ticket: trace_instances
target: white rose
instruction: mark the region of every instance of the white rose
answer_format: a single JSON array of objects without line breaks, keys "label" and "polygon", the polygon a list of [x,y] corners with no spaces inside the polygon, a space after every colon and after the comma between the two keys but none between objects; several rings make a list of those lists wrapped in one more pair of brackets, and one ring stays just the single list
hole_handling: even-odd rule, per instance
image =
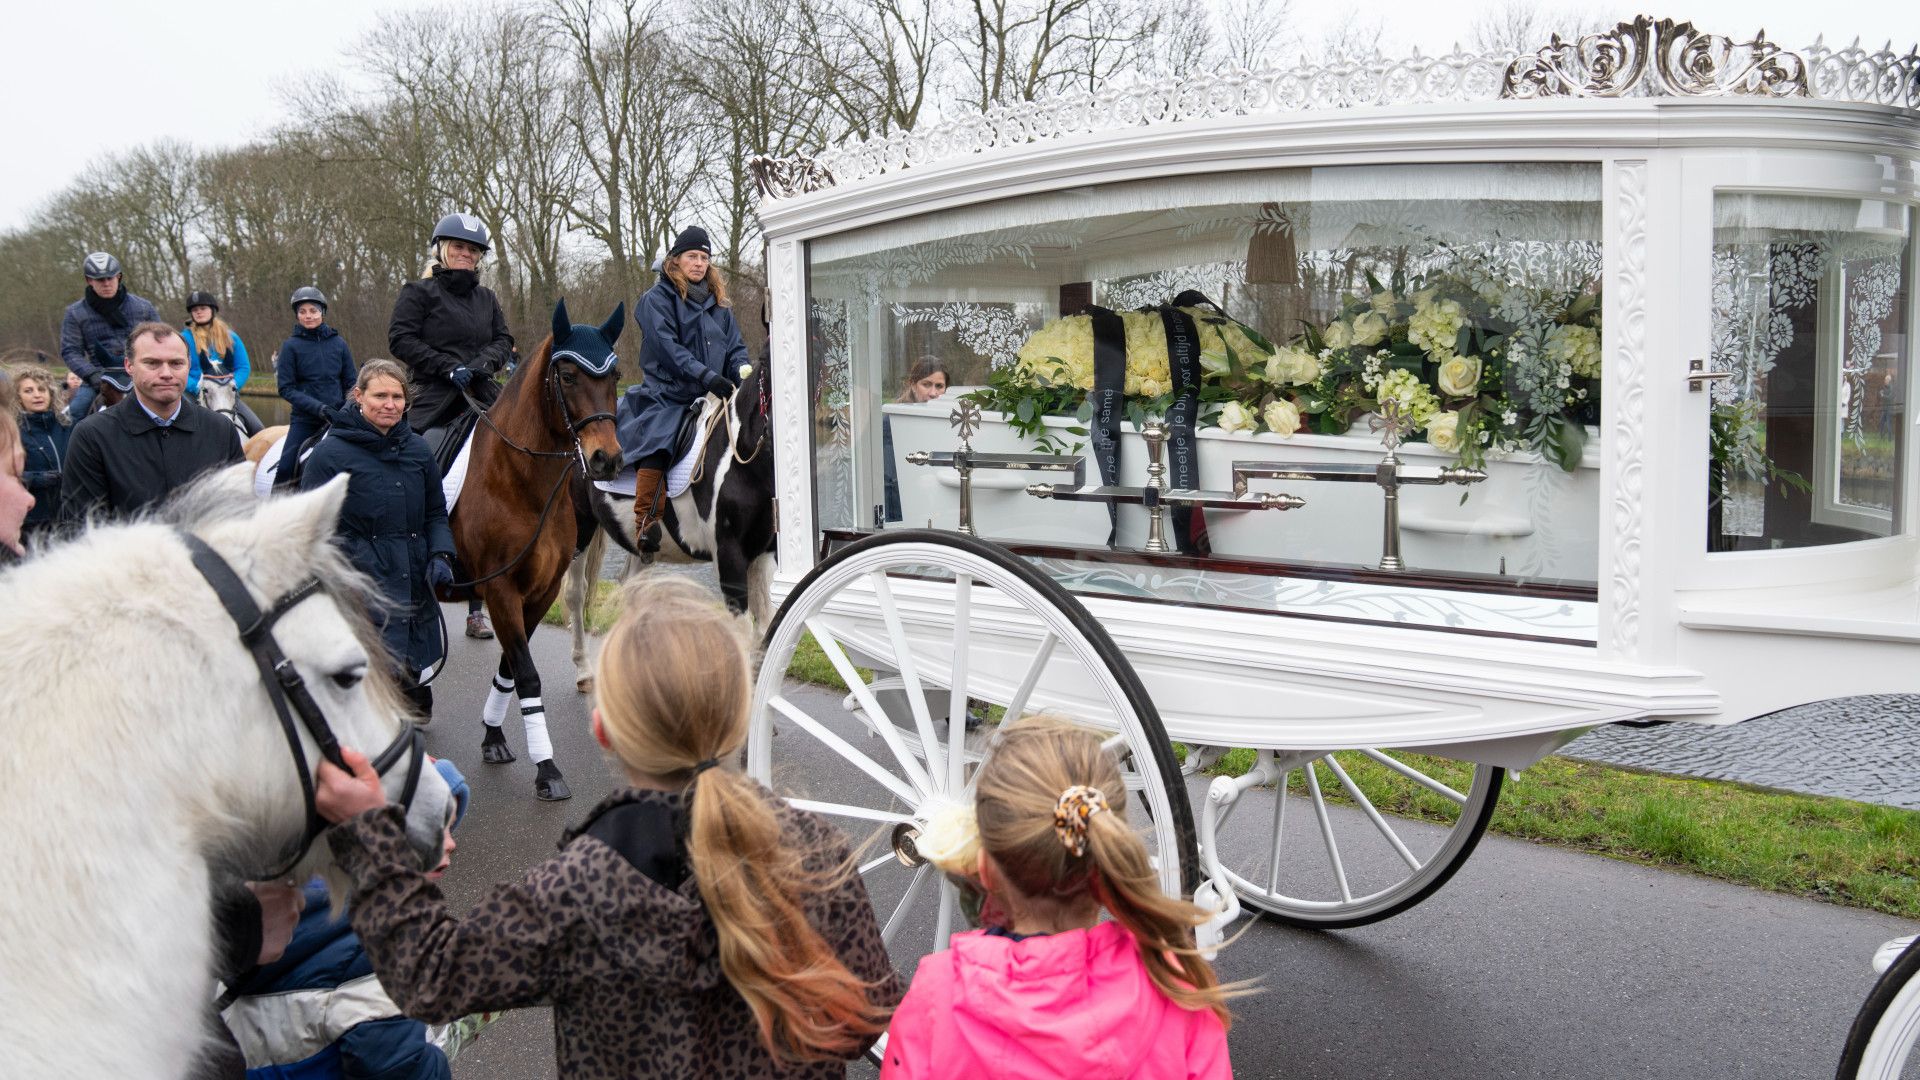
[{"label": "white rose", "polygon": [[969,877],[977,872],[980,839],[973,801],[937,797],[924,804],[918,817],[921,827],[913,845],[921,855],[945,872]]},{"label": "white rose", "polygon": [[1371,346],[1385,339],[1388,332],[1387,322],[1380,315],[1369,312],[1357,316],[1352,322],[1352,344],[1359,346]]},{"label": "white rose", "polygon": [[1258,428],[1258,421],[1249,409],[1236,400],[1225,403],[1218,420],[1219,427],[1230,434],[1250,434]]},{"label": "white rose", "polygon": [[1306,350],[1296,347],[1287,347],[1279,350],[1269,359],[1266,370],[1267,381],[1276,385],[1295,385],[1313,382],[1320,377],[1320,364],[1318,358]]},{"label": "white rose", "polygon": [[1352,342],[1352,329],[1345,321],[1337,321],[1327,326],[1323,334],[1323,339],[1326,345],[1330,348],[1338,349],[1348,347]]},{"label": "white rose", "polygon": [[1160,384],[1155,380],[1150,378],[1141,380],[1140,389],[1140,396],[1151,398],[1160,396],[1164,391]]},{"label": "white rose", "polygon": [[1393,313],[1400,301],[1390,289],[1373,294],[1371,305],[1374,311],[1383,316]]},{"label": "white rose", "polygon": [[1282,398],[1274,401],[1267,406],[1262,416],[1271,431],[1284,437],[1289,437],[1300,429],[1300,414],[1297,407],[1289,400]]},{"label": "white rose", "polygon": [[1442,393],[1450,397],[1464,397],[1476,394],[1481,378],[1482,362],[1480,358],[1455,356],[1440,365],[1437,376],[1437,384]]},{"label": "white rose", "polygon": [[1443,452],[1458,453],[1461,448],[1461,441],[1458,429],[1459,423],[1459,413],[1442,411],[1429,418],[1425,425],[1428,444]]}]

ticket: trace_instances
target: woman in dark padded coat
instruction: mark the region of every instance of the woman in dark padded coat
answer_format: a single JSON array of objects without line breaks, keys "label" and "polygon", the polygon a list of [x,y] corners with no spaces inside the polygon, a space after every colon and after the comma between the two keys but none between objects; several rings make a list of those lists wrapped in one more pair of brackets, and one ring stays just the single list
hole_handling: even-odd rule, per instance
[{"label": "woman in dark padded coat", "polygon": [[451,582],[454,545],[441,485],[441,475],[423,441],[412,432],[405,418],[408,390],[403,371],[393,361],[372,360],[360,370],[352,402],[330,414],[331,427],[306,462],[300,482],[303,489],[312,489],[343,473],[350,478],[347,498],[341,509],[336,540],[352,565],[373,579],[390,607],[373,615],[408,696],[423,717],[431,715],[431,687],[419,685],[420,676],[442,657],[439,612],[432,587]]},{"label": "woman in dark padded coat", "polygon": [[[479,284],[477,266],[490,247],[490,232],[475,216],[455,213],[442,218],[432,234],[433,260],[426,276],[401,288],[389,325],[389,345],[392,356],[407,367],[413,379],[414,397],[407,420],[440,462],[451,461],[452,451],[441,449],[453,425],[467,408],[465,395],[470,395],[484,407],[491,405],[499,393],[495,377],[512,359],[514,342],[495,292]],[[490,638],[494,635],[478,599],[470,600],[466,631],[469,637]]]}]

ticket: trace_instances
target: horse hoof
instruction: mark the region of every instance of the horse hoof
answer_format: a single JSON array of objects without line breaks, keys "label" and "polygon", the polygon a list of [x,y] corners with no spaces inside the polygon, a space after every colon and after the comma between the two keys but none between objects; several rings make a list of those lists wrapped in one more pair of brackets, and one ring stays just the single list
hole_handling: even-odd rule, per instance
[{"label": "horse hoof", "polygon": [[551,760],[539,762],[534,786],[537,798],[543,801],[561,801],[571,798],[571,791],[559,769]]},{"label": "horse hoof", "polygon": [[505,764],[514,762],[517,758],[505,741],[503,729],[487,725],[483,739],[482,748],[483,761],[488,764]]}]

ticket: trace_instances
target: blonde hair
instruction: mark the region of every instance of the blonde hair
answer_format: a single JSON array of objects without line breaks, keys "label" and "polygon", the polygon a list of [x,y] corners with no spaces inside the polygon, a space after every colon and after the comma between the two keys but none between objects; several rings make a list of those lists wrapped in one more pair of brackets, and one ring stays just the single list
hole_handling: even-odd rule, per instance
[{"label": "blonde hair", "polygon": [[[669,257],[662,264],[662,274],[673,283],[679,294],[684,300],[687,296],[689,280],[678,264],[683,252]],[[731,306],[724,277],[717,266],[710,261],[708,270],[704,280],[710,287],[717,305],[724,307]]]},{"label": "blonde hair", "polygon": [[401,387],[404,397],[410,404],[413,399],[414,392],[407,370],[399,363],[391,359],[378,358],[367,361],[360,369],[355,384],[356,391],[365,392],[374,378],[388,378],[397,382]]},{"label": "blonde hair", "polygon": [[683,578],[643,578],[623,591],[623,612],[607,636],[598,666],[597,693],[602,726],[613,751],[629,770],[665,777],[685,777],[690,784],[688,857],[703,904],[717,931],[721,968],[757,1020],[761,1041],[777,1059],[842,1061],[886,1027],[887,1010],[870,1001],[868,984],[849,971],[804,913],[805,895],[831,887],[850,869],[844,863],[825,875],[807,866],[821,854],[786,843],[780,818],[764,789],[730,767],[747,739],[752,648],[738,621],[700,584]]},{"label": "blonde hair", "polygon": [[204,328],[189,316],[187,327],[196,349],[200,354],[226,362],[232,350],[232,332],[229,324],[216,313]]},{"label": "blonde hair", "polygon": [[24,468],[24,444],[14,416],[10,411],[0,408],[0,474],[18,480],[22,479]]},{"label": "blonde hair", "polygon": [[30,381],[40,384],[46,391],[49,399],[48,410],[59,424],[66,425],[72,422],[59,402],[60,381],[56,380],[50,369],[37,365],[25,365],[12,370],[13,389],[18,407],[13,411],[25,413],[24,401],[18,399],[18,385]]},{"label": "blonde hair", "polygon": [[[1224,1025],[1231,1023],[1226,1001],[1231,994],[1194,946],[1193,929],[1208,920],[1210,913],[1191,903],[1164,895],[1144,842],[1127,823],[1126,789],[1114,758],[1103,749],[1101,736],[1060,716],[1037,714],[1005,725],[979,772],[975,807],[981,843],[1006,885],[1029,897],[1069,902],[1090,893],[1135,939],[1150,978],[1164,995],[1184,1010],[1212,1009]],[[1095,787],[1105,798],[1105,808],[1085,818],[1085,854],[1073,854],[1056,831],[1055,810],[1070,787]]]}]

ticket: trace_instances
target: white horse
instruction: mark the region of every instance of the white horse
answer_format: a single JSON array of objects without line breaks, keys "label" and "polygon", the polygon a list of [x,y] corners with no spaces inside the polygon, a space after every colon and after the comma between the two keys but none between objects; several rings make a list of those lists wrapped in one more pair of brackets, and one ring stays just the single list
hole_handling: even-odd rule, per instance
[{"label": "white horse", "polygon": [[[0,655],[7,657],[7,688],[0,700],[0,868],[0,1075],[23,1077],[182,1077],[204,1049],[214,991],[211,882],[266,876],[298,848],[307,831],[308,809],[289,743],[254,659],[222,601],[192,562],[184,533],[196,535],[225,560],[263,611],[316,577],[323,589],[292,604],[271,631],[340,741],[374,756],[403,732],[403,705],[372,659],[380,645],[364,616],[368,584],[347,566],[329,539],[346,491],[344,477],[312,493],[259,503],[252,495],[248,466],[232,466],[189,489],[156,516],[126,525],[101,525],[0,574]],[[437,859],[450,796],[436,769],[421,769],[408,816],[409,839],[422,856]],[[290,874],[293,881],[332,869],[324,838],[312,844]],[[309,770],[321,759],[315,741],[295,722]],[[385,781],[396,794],[408,770],[400,766]]]},{"label": "white horse", "polygon": [[222,416],[232,424],[243,442],[251,435],[239,408],[238,392],[233,385],[234,377],[230,374],[221,375],[205,374],[201,379],[198,404]]}]

